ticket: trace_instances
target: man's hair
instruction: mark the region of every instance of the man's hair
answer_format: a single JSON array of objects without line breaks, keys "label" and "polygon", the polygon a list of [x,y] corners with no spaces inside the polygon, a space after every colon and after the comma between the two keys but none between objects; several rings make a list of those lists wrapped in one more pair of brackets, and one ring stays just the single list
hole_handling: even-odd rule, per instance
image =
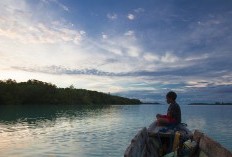
[{"label": "man's hair", "polygon": [[167,93],[166,96],[167,97],[171,98],[172,100],[176,100],[177,96],[177,94],[175,92],[171,91]]}]

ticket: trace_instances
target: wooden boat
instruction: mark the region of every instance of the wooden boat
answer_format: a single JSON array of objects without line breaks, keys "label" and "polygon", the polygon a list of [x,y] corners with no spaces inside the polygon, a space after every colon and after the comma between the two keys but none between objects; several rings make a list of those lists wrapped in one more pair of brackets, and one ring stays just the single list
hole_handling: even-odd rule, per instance
[{"label": "wooden boat", "polygon": [[197,130],[194,131],[194,133],[188,130],[186,125],[181,124],[177,126],[173,127],[156,126],[154,121],[147,130],[146,126],[138,132],[132,140],[130,144],[125,151],[124,157],[232,157],[232,153],[228,150],[215,141],[208,137],[208,136]]}]

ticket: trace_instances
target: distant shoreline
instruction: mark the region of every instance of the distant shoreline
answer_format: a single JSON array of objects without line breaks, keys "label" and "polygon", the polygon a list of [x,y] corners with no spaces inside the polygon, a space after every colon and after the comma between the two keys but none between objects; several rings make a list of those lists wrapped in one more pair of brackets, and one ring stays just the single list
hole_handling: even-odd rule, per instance
[{"label": "distant shoreline", "polygon": [[217,103],[191,103],[187,105],[213,105],[211,106],[215,105],[213,106],[220,105],[226,105],[224,106],[228,105],[232,105],[232,103],[225,103],[221,102],[223,103],[215,102]]},{"label": "distant shoreline", "polygon": [[145,104],[158,105],[163,105],[161,103],[155,102],[143,102],[140,104]]}]

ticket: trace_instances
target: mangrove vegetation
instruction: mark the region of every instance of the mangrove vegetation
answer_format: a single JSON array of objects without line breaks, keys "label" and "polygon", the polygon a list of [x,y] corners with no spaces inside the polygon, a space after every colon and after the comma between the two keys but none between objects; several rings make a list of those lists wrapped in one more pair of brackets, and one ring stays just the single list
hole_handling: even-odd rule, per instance
[{"label": "mangrove vegetation", "polygon": [[14,80],[9,79],[4,81],[0,81],[0,105],[19,105],[30,104],[28,105],[37,104],[53,104],[60,105],[58,104],[77,105],[96,104],[100,105],[129,104],[141,104],[140,100],[136,99],[131,99],[113,95],[100,92],[83,89],[76,89],[72,86],[65,88],[58,88],[56,85],[36,80],[29,80],[26,82],[20,82],[18,83]]}]

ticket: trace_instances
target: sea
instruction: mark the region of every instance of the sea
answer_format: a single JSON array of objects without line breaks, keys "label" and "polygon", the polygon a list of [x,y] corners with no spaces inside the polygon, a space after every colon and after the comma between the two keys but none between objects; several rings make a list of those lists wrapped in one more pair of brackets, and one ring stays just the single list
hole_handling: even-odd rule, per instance
[{"label": "sea", "polygon": [[[161,104],[160,105],[144,104],[140,105],[91,105],[74,106],[66,105],[59,106],[51,105],[42,105],[0,106],[0,157],[7,157],[67,157],[122,157],[131,140],[139,130],[150,125],[155,119],[156,113],[165,114],[169,105]],[[197,129],[203,132],[231,151],[232,151],[232,106],[208,105],[181,105],[182,115],[182,122],[186,123],[189,129],[193,131]]]}]

